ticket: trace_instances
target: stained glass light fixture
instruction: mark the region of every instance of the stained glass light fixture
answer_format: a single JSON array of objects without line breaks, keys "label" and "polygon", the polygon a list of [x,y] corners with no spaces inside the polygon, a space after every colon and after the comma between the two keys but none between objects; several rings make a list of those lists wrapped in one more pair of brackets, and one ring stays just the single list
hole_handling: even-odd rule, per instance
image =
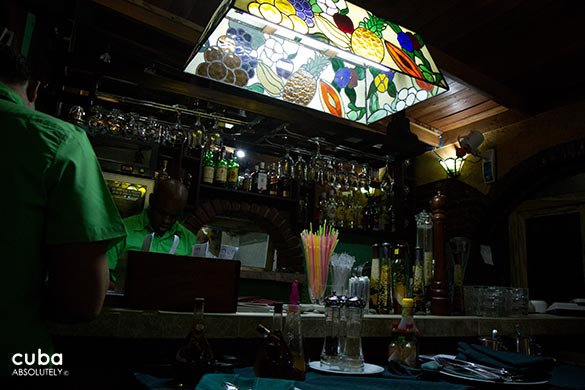
[{"label": "stained glass light fixture", "polygon": [[448,86],[442,74],[430,55],[420,35],[385,19],[377,17],[364,9],[344,0],[224,0],[219,7],[201,36],[185,68],[185,72],[242,88],[260,94],[320,111],[339,117],[368,124],[374,122],[448,90]]},{"label": "stained glass light fixture", "polygon": [[444,159],[440,159],[439,162],[442,167],[445,171],[449,177],[458,177],[465,162],[465,159],[462,157],[451,157]]}]

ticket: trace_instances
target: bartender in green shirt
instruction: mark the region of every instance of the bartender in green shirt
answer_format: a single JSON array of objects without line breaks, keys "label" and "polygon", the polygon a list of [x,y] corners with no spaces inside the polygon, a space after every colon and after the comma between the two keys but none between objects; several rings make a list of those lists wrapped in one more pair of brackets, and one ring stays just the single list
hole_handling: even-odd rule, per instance
[{"label": "bartender in green shirt", "polygon": [[192,254],[192,248],[196,241],[195,235],[178,221],[187,203],[188,190],[179,180],[167,179],[157,182],[154,190],[149,199],[149,207],[139,214],[123,219],[128,234],[126,238],[108,251],[108,262],[112,280],[116,280],[115,273],[119,259],[125,257],[128,250],[139,251],[145,251],[181,255],[188,255]]}]

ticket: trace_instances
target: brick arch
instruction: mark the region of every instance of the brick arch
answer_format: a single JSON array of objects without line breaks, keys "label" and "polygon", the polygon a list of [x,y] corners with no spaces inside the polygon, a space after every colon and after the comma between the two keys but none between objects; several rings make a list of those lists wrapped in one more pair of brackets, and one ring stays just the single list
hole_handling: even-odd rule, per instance
[{"label": "brick arch", "polygon": [[275,249],[278,251],[278,268],[290,272],[303,272],[303,261],[300,237],[290,229],[292,225],[288,213],[263,204],[221,199],[215,199],[202,204],[190,213],[184,223],[192,231],[196,232],[202,227],[212,222],[217,217],[230,217],[247,218],[269,234]]}]

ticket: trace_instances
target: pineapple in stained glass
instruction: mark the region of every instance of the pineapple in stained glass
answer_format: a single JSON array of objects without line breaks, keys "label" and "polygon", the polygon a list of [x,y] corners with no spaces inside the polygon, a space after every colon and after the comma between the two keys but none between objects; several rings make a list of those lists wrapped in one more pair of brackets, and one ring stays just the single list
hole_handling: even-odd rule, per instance
[{"label": "pineapple in stained glass", "polygon": [[328,66],[329,62],[328,57],[318,54],[316,54],[314,58],[311,59],[297,71],[293,73],[291,77],[287,81],[284,87],[282,95],[284,100],[301,105],[308,105],[315,95],[317,87],[317,81],[324,69]]},{"label": "pineapple in stained glass", "polygon": [[382,32],[386,26],[384,19],[377,17],[368,12],[369,16],[359,23],[359,27],[354,30],[351,36],[351,49],[355,54],[379,63],[381,63],[385,54]]}]

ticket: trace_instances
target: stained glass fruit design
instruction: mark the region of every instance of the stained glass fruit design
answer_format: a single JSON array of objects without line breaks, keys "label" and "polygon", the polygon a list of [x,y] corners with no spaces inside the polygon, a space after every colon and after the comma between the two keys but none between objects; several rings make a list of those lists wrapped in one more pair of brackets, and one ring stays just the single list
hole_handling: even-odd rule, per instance
[{"label": "stained glass fruit design", "polygon": [[249,78],[248,73],[242,67],[242,62],[239,56],[227,49],[216,46],[210,46],[204,53],[204,61],[197,66],[196,71],[197,75],[230,84],[234,84],[241,87],[247,85]]},{"label": "stained glass fruit design", "polygon": [[284,88],[284,83],[278,74],[274,72],[271,68],[262,62],[258,62],[257,76],[258,80],[262,85],[267,93],[273,96],[280,96]]},{"label": "stained glass fruit design", "polygon": [[307,63],[301,66],[300,69],[293,73],[291,77],[287,80],[282,93],[283,99],[290,102],[302,105],[306,105],[310,103],[314,96],[317,88],[317,81],[324,69],[328,66],[329,62],[328,58],[317,53],[314,58],[309,59]]},{"label": "stained glass fruit design", "polygon": [[326,110],[333,115],[340,117],[344,117],[343,105],[339,93],[328,83],[323,80],[319,80],[319,95],[321,102],[322,107]]},{"label": "stained glass fruit design", "polygon": [[404,72],[416,78],[416,82],[423,90],[429,91],[433,89],[433,85],[422,80],[424,77],[422,73],[416,64],[407,54],[403,52],[401,48],[395,45],[388,41],[384,41],[385,45],[388,52],[398,67]]},{"label": "stained glass fruit design", "polygon": [[384,43],[382,39],[382,32],[385,28],[386,24],[384,20],[368,13],[369,16],[359,23],[359,27],[354,30],[351,36],[351,49],[355,54],[379,63],[383,60],[385,52],[384,47]]},{"label": "stained glass fruit design", "polygon": [[308,0],[257,0],[248,4],[248,11],[253,15],[260,17],[273,23],[281,25],[287,28],[292,29],[302,34],[306,34],[310,28],[314,25],[313,18],[313,13]]},{"label": "stained glass fruit design", "polygon": [[[257,60],[254,53],[251,42],[252,42],[252,35],[245,30],[246,29],[230,27],[227,31],[227,39],[234,42],[233,49],[234,54],[238,56],[240,60],[242,69],[247,73],[249,78],[255,77],[254,76],[257,65]],[[222,47],[220,41],[222,38],[221,36],[218,40],[218,46]],[[229,44],[229,41],[223,44]]]}]

